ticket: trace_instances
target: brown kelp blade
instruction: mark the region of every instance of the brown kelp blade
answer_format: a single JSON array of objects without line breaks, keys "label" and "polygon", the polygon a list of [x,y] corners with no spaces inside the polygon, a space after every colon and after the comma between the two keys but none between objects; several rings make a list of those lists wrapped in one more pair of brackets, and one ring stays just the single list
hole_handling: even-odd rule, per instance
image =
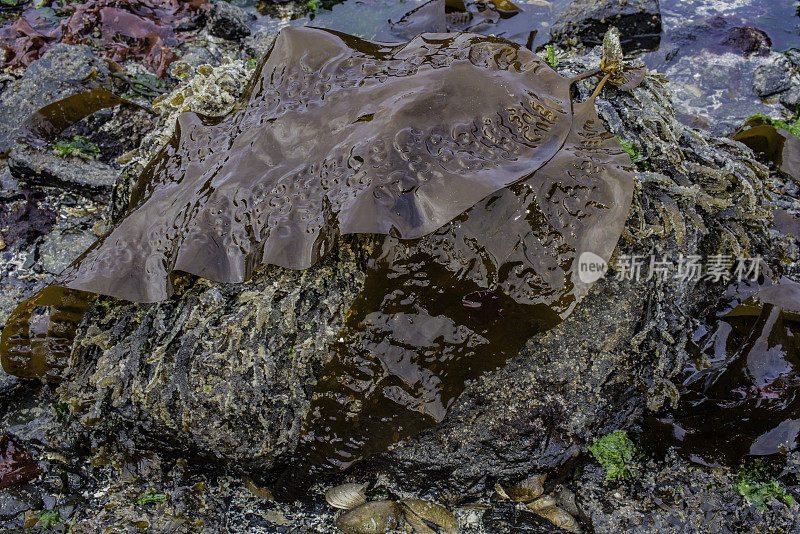
[{"label": "brown kelp blade", "polygon": [[322,472],[340,470],[440,422],[468,382],[503,366],[535,334],[553,327],[570,313],[592,284],[578,271],[585,252],[598,261],[607,261],[618,241],[632,199],[633,179],[629,159],[617,141],[600,123],[592,100],[576,105],[573,128],[560,153],[525,180],[494,193],[436,232],[410,243],[388,239],[371,265],[364,288],[353,306],[334,353],[316,387],[294,462],[275,488],[277,497],[290,497]]},{"label": "brown kelp blade", "polygon": [[[283,29],[238,105],[228,116],[211,121],[190,112],[180,116],[174,137],[150,163],[137,183],[128,215],[56,278],[56,286],[142,302],[157,302],[171,295],[170,275],[175,269],[222,282],[246,281],[261,262],[302,270],[317,262],[343,233],[385,233],[408,239],[421,237],[442,226],[487,195],[526,176],[550,160],[561,147],[573,121],[568,82],[528,49],[501,39],[472,34],[425,34],[399,45],[378,44],[336,32],[309,28]],[[51,133],[56,127],[35,119],[29,129],[38,135]],[[97,106],[115,100],[104,93],[97,93]]]},{"label": "brown kelp blade", "polygon": [[[3,368],[7,373],[24,378],[41,378],[52,381],[60,380],[60,373],[68,360],[76,330],[83,316],[95,297],[93,294],[57,286],[50,286],[18,305],[9,318],[0,336],[0,354]],[[40,322],[31,322],[35,311],[42,307],[49,308],[49,313],[42,314]]]},{"label": "brown kelp blade", "polygon": [[775,164],[780,170],[796,180],[800,180],[800,139],[788,131],[782,128],[777,128],[773,125],[768,123],[760,116],[750,117],[745,125],[734,135],[733,139],[743,143],[754,151],[762,154]]},{"label": "brown kelp blade", "polygon": [[51,103],[41,108],[28,117],[22,124],[18,132],[18,141],[36,148],[43,148],[57,137],[59,133],[96,111],[122,104],[132,105],[143,109],[147,109],[142,106],[102,88],[94,88]]}]

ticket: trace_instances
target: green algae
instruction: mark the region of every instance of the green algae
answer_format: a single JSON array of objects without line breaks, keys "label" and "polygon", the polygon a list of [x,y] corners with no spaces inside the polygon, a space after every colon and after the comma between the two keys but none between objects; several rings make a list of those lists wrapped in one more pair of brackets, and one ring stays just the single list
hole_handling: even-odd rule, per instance
[{"label": "green algae", "polygon": [[546,54],[545,58],[548,63],[552,68],[556,68],[559,60],[557,55],[557,51],[554,45],[549,44],[545,46],[545,54]]},{"label": "green algae", "polygon": [[46,510],[40,511],[37,515],[37,521],[36,525],[44,529],[49,529],[55,526],[63,521],[57,508],[50,510]]},{"label": "green algae", "polygon": [[606,480],[617,481],[634,478],[636,461],[641,455],[640,449],[629,437],[624,430],[615,430],[609,434],[597,439],[588,449],[602,467],[606,469]]},{"label": "green algae", "polygon": [[776,128],[782,128],[796,136],[800,137],[800,117],[795,117],[792,122],[788,123],[779,119],[773,119],[763,114],[759,113],[751,116],[745,121],[748,123],[759,121],[764,124],[770,125]]},{"label": "green algae", "polygon": [[748,503],[756,507],[759,511],[764,512],[767,510],[770,500],[779,500],[790,506],[795,505],[795,500],[793,496],[789,494],[785,487],[776,480],[770,478],[767,472],[763,461],[755,460],[751,465],[740,470],[737,474],[736,488]]},{"label": "green algae", "polygon": [[142,494],[137,498],[137,503],[142,506],[147,506],[153,504],[164,502],[168,499],[167,495],[162,493],[158,493],[150,491]]},{"label": "green algae", "polygon": [[71,136],[73,137],[60,139],[54,143],[53,148],[54,152],[61,157],[66,157],[74,155],[85,157],[92,157],[100,153],[100,151],[96,144],[92,143],[84,137],[80,136]]}]

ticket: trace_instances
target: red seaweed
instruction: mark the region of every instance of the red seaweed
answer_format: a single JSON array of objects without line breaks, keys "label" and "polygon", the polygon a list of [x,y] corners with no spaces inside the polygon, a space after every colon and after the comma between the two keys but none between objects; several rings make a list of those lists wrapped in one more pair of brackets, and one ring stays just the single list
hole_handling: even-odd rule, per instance
[{"label": "red seaweed", "polygon": [[165,75],[168,65],[177,58],[171,48],[177,45],[182,39],[176,32],[180,26],[201,16],[206,8],[207,0],[182,1],[178,0],[94,0],[76,4],[66,4],[63,9],[68,16],[63,19],[45,18],[46,10],[29,8],[11,25],[0,30],[0,39],[8,55],[4,66],[25,67],[43,55],[49,47],[58,42],[74,44],[91,41],[94,30],[100,30],[106,57],[116,61],[132,59],[140,62],[147,68],[160,76]]},{"label": "red seaweed", "polygon": [[19,483],[29,481],[38,477],[41,472],[37,464],[32,458],[30,454],[20,446],[8,435],[2,435],[0,438],[0,488],[4,488]]}]

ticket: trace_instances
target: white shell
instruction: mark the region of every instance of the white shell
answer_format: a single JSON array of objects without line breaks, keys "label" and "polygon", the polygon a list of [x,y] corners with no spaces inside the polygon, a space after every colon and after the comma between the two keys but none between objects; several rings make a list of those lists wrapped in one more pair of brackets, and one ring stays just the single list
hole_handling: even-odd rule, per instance
[{"label": "white shell", "polygon": [[366,497],[363,491],[366,485],[355,483],[345,483],[328,489],[325,494],[325,498],[329,505],[338,508],[348,510],[366,503]]}]

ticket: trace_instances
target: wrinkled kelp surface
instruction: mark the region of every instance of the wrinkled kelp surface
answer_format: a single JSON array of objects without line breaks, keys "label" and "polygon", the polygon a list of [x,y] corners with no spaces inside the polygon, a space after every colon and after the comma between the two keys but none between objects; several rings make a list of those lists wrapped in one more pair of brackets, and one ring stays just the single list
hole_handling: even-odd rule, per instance
[{"label": "wrinkled kelp surface", "polygon": [[560,76],[529,50],[505,40],[473,34],[423,34],[401,45],[385,45],[326,30],[290,27],[280,34],[239,104],[229,116],[213,119],[186,112],[179,119],[175,136],[145,169],[132,193],[129,214],[59,276],[54,284],[17,307],[2,334],[3,366],[16,375],[57,378],[82,315],[96,293],[144,303],[169,298],[173,272],[183,271],[221,282],[244,282],[262,262],[302,270],[322,258],[342,233],[388,234],[381,254],[374,259],[365,289],[350,311],[342,337],[318,385],[298,454],[304,467],[292,467],[301,477],[283,480],[278,490],[301,488],[318,469],[339,469],[441,420],[468,380],[502,366],[534,334],[552,327],[569,314],[591,285],[576,274],[584,251],[595,261],[607,261],[618,239],[631,201],[633,182],[629,158],[616,139],[604,129],[594,110],[594,98],[576,105],[570,99],[571,80]]},{"label": "wrinkled kelp surface", "polygon": [[[222,282],[242,282],[262,262],[293,268],[308,268],[324,254],[339,233],[392,233],[404,238],[416,238],[431,232],[494,191],[527,176],[558,152],[572,124],[568,80],[555,73],[532,52],[498,39],[470,34],[421,36],[401,46],[385,46],[326,31],[293,27],[282,32],[238,109],[219,122],[188,113],[180,117],[176,135],[144,171],[132,195],[130,214],[58,277],[55,286],[143,302],[161,301],[171,293],[170,272],[180,270]],[[13,315],[3,334],[4,364],[16,374],[40,375],[42,370],[24,372],[30,348],[27,319],[34,306],[54,305],[59,290],[54,286],[45,294],[22,305]],[[40,350],[56,353],[61,347]]]}]

